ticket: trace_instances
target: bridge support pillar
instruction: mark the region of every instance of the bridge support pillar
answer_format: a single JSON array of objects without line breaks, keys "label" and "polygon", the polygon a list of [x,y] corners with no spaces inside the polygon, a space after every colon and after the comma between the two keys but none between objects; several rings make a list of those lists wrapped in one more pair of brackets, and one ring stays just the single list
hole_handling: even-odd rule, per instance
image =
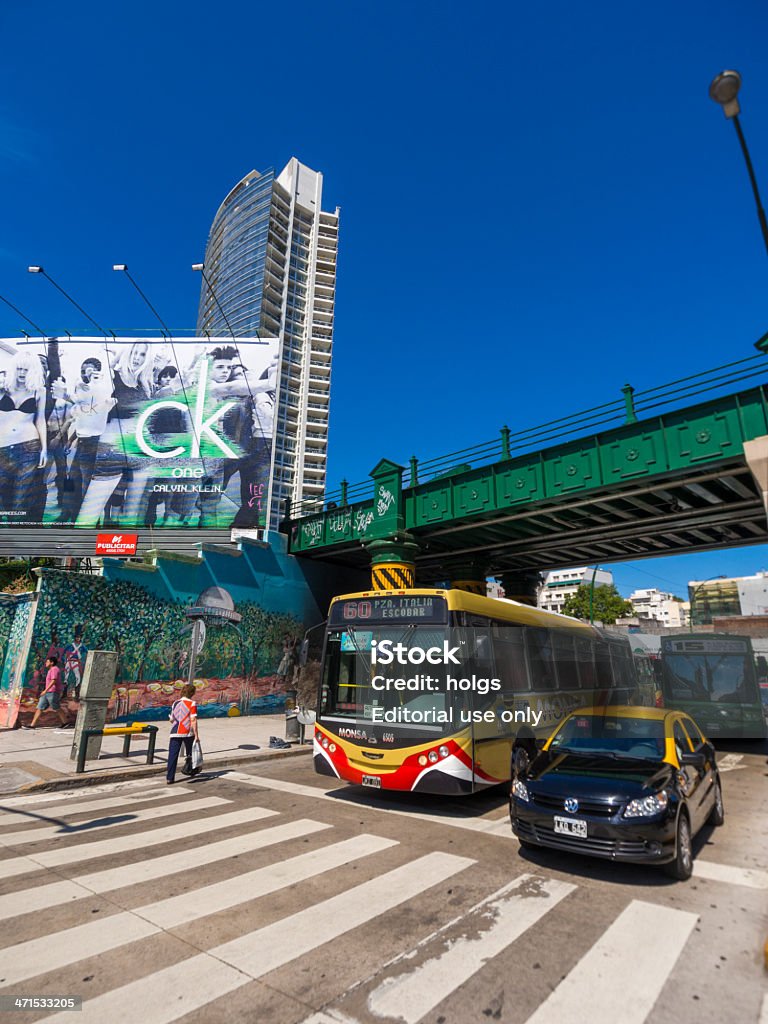
[{"label": "bridge support pillar", "polygon": [[392,537],[370,541],[366,546],[371,556],[371,585],[373,590],[380,591],[409,589],[415,587],[415,556],[419,549],[419,545],[409,533],[401,532]]},{"label": "bridge support pillar", "polygon": [[537,602],[538,590],[541,582],[541,576],[539,572],[532,570],[519,570],[501,573],[500,580],[501,584],[504,589],[506,598],[536,607]]},{"label": "bridge support pillar", "polygon": [[765,510],[768,518],[768,436],[763,436],[743,443],[743,448],[747,464],[761,492]]},{"label": "bridge support pillar", "polygon": [[476,561],[467,561],[450,567],[451,588],[458,589],[485,596],[487,592],[486,577],[486,564]]}]

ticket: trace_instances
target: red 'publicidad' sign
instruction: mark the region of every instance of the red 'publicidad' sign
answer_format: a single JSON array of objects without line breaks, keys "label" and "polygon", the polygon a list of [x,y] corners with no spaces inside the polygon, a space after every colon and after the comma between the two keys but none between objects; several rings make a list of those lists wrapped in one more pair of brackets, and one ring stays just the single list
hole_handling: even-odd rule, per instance
[{"label": "red 'publicidad' sign", "polygon": [[135,555],[138,539],[138,534],[116,533],[102,533],[97,535],[96,546],[96,556],[120,556]]}]

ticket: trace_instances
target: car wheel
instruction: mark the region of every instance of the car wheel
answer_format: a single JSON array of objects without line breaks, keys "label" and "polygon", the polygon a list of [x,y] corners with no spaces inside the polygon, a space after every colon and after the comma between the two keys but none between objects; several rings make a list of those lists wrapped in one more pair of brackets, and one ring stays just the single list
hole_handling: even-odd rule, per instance
[{"label": "car wheel", "polygon": [[664,870],[669,876],[678,880],[687,880],[692,876],[693,865],[692,839],[689,821],[686,813],[682,810],[678,817],[674,859],[664,865]]},{"label": "car wheel", "polygon": [[715,782],[715,801],[711,812],[708,818],[707,823],[713,826],[722,826],[724,823],[724,808],[721,785],[719,778]]}]

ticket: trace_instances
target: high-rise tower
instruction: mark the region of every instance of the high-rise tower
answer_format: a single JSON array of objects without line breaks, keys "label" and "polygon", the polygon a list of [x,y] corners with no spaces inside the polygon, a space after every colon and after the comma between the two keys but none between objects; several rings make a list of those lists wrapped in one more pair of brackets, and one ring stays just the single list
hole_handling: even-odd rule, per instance
[{"label": "high-rise tower", "polygon": [[339,208],[334,213],[322,212],[322,175],[292,158],[281,173],[251,171],[231,190],[215,215],[206,248],[205,273],[211,287],[203,280],[196,333],[220,336],[229,333],[228,320],[235,337],[278,336],[282,344],[269,503],[269,527],[275,530],[283,514],[284,501],[311,500],[321,504],[325,486],[338,238]]}]

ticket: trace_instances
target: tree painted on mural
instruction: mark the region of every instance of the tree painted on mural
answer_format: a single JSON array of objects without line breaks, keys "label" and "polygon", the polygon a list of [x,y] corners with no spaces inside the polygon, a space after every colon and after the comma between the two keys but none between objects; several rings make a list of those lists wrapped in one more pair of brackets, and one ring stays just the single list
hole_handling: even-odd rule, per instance
[{"label": "tree painted on mural", "polygon": [[[45,571],[27,675],[28,681],[38,664],[44,664],[54,633],[62,647],[72,641],[76,627],[82,627],[87,648],[116,650],[119,656],[118,683],[130,687],[152,682],[174,681],[185,673],[189,644],[188,621],[182,604],[161,599],[133,583],[108,581],[82,574]],[[242,619],[237,632],[232,627],[213,624],[209,627],[205,647],[198,661],[196,675],[224,679],[236,677],[248,679],[274,674],[279,663],[282,640],[286,634],[301,635],[304,627],[294,617],[268,611],[249,602],[237,606]]]}]

